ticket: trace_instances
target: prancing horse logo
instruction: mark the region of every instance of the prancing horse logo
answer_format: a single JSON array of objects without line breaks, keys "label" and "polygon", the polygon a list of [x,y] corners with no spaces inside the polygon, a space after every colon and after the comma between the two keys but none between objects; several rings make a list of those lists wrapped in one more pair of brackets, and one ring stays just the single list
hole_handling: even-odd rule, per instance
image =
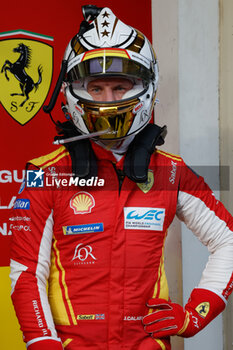
[{"label": "prancing horse logo", "polygon": [[208,302],[202,302],[202,303],[198,305],[195,309],[202,318],[205,318],[209,312],[210,308],[210,303]]},{"label": "prancing horse logo", "polygon": [[[48,44],[53,43],[53,38],[36,33],[33,33],[21,30],[21,31],[15,31],[0,33],[0,103],[7,113],[11,117],[22,126],[29,122],[40,110],[49,92],[53,73],[53,46]],[[16,35],[23,36],[17,39]]]},{"label": "prancing horse logo", "polygon": [[29,98],[29,94],[35,87],[35,91],[37,90],[39,85],[42,81],[42,74],[43,70],[41,65],[38,66],[38,73],[39,77],[37,82],[34,82],[32,78],[31,78],[24,69],[29,67],[31,62],[31,50],[29,46],[28,46],[21,43],[13,49],[13,52],[20,53],[19,58],[13,63],[8,60],[6,60],[1,69],[1,73],[5,73],[5,77],[9,82],[9,78],[7,73],[8,71],[14,75],[14,76],[19,82],[22,93],[11,93],[11,96],[20,96],[27,97],[21,102],[20,107],[22,107]]}]

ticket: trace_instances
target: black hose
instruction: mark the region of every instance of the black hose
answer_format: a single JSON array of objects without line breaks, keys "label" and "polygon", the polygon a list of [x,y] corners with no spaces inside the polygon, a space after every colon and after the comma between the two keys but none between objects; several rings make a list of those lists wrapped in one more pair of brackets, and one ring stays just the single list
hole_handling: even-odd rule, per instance
[{"label": "black hose", "polygon": [[56,85],[49,103],[47,106],[43,106],[43,111],[46,113],[50,113],[53,109],[57,100],[58,96],[60,92],[61,86],[64,80],[65,75],[67,71],[68,60],[63,60],[62,62],[61,69]]}]

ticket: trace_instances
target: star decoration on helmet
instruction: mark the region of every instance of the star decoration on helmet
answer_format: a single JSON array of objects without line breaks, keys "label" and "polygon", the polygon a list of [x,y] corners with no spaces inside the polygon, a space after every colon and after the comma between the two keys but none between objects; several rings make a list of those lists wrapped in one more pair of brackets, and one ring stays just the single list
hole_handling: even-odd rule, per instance
[{"label": "star decoration on helmet", "polygon": [[110,33],[111,32],[106,31],[106,30],[105,28],[104,32],[101,32],[102,36],[102,37],[107,36],[108,37]]},{"label": "star decoration on helmet", "polygon": [[102,24],[101,22],[103,28],[105,25],[106,27],[110,27],[109,26],[110,23],[105,20]]},{"label": "star decoration on helmet", "polygon": [[103,18],[106,17],[108,18],[110,14],[108,13],[107,12],[106,10],[104,14],[102,14]]}]

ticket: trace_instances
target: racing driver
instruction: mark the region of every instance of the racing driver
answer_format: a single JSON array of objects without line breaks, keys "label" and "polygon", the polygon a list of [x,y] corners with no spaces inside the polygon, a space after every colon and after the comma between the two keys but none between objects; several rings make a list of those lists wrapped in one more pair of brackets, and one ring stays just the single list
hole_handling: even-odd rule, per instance
[{"label": "racing driver", "polygon": [[[27,228],[13,231],[11,261],[12,299],[28,350],[142,350],[171,349],[170,336],[191,337],[200,331],[224,309],[233,286],[233,221],[231,216],[213,194],[202,178],[193,172],[179,156],[166,153],[156,148],[164,143],[166,127],[160,127],[150,122],[152,110],[155,104],[158,81],[157,59],[149,41],[142,33],[119,20],[110,9],[88,5],[83,7],[84,20],[81,24],[79,33],[71,40],[66,49],[59,79],[50,104],[44,110],[50,113],[61,87],[66,101],[62,108],[68,120],[57,124],[59,132],[55,142],[59,145],[54,152],[32,160],[27,164],[27,178],[13,207],[14,216],[19,219],[26,215],[29,219]],[[194,288],[184,308],[170,300],[164,268],[164,247],[167,231],[175,215],[188,226],[202,243],[208,247],[210,256],[198,286]]]}]

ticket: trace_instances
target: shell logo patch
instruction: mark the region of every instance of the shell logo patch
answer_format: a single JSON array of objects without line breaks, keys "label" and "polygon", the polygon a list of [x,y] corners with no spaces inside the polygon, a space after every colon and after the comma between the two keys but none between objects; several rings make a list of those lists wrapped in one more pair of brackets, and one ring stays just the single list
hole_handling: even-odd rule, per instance
[{"label": "shell logo patch", "polygon": [[81,191],[83,192],[79,192],[72,197],[70,201],[70,206],[73,210],[75,215],[76,214],[84,214],[91,213],[92,208],[95,206],[95,201],[92,195],[87,192]]},{"label": "shell logo patch", "polygon": [[[21,125],[24,125],[28,122],[38,113],[44,102],[48,94],[52,78],[53,68],[53,47],[44,42],[38,40],[38,37],[43,40],[48,40],[47,38],[35,33],[23,32],[22,35],[32,38],[6,38],[0,41],[0,82],[1,104],[10,116]],[[5,36],[0,32],[0,39]],[[17,34],[13,32],[12,35]]]},{"label": "shell logo patch", "polygon": [[209,302],[202,302],[202,303],[198,305],[195,309],[200,316],[204,318],[206,317],[209,312],[210,308],[210,306]]}]

